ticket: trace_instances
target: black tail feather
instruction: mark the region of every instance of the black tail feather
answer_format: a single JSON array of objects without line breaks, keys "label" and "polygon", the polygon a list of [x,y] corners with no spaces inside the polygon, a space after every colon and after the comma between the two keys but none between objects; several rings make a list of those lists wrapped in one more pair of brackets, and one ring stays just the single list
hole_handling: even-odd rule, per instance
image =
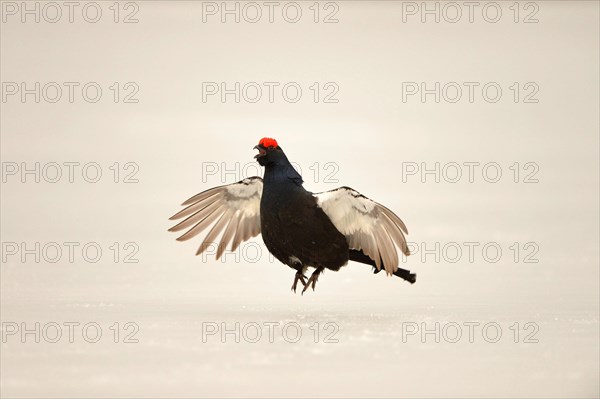
[{"label": "black tail feather", "polygon": [[[379,273],[383,268],[383,264],[381,269],[377,269],[375,261],[366,255],[360,250],[351,249],[349,252],[349,260],[373,266],[374,268],[374,274]],[[413,285],[416,281],[416,274],[412,273],[408,270],[399,268],[393,274],[407,281]]]}]

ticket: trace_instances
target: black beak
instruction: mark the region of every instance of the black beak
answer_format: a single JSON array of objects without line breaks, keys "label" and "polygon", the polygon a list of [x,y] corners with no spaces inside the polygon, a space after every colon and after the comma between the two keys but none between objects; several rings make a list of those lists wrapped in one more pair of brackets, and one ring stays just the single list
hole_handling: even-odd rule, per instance
[{"label": "black beak", "polygon": [[265,155],[266,155],[266,150],[260,146],[258,145],[253,148],[254,149],[258,149],[259,151],[259,153],[254,156],[254,159],[256,159]]}]

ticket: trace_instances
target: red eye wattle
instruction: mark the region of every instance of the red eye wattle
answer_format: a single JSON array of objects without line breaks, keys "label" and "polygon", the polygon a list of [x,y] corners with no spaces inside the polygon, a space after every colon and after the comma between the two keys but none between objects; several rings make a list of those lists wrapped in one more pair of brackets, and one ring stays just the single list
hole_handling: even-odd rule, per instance
[{"label": "red eye wattle", "polygon": [[271,147],[278,147],[278,144],[276,140],[275,139],[264,137],[266,138],[262,138],[259,142],[259,145],[261,145],[266,148]]}]

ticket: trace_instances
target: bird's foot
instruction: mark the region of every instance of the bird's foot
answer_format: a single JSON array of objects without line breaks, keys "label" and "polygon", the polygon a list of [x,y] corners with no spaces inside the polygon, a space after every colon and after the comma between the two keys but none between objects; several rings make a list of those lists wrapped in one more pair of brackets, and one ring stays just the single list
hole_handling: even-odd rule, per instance
[{"label": "bird's foot", "polygon": [[302,292],[303,295],[311,285],[314,292],[316,284],[316,283],[320,274],[324,269],[323,267],[319,267],[313,272],[311,276],[306,283]]},{"label": "bird's foot", "polygon": [[291,289],[295,294],[298,281],[300,281],[303,285],[305,290],[305,288],[307,283],[306,278],[302,273],[301,271],[297,271],[296,275],[295,276],[293,284],[291,288]]}]

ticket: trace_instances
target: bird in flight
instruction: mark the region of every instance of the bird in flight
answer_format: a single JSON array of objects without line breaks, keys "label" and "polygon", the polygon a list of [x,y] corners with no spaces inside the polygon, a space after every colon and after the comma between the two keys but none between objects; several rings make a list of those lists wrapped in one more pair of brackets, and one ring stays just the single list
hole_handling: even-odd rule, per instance
[{"label": "bird in flight", "polygon": [[[409,255],[405,237],[408,233],[405,225],[399,217],[386,207],[345,186],[329,191],[313,193],[304,189],[302,178],[290,163],[283,150],[273,138],[263,138],[255,148],[259,151],[255,158],[264,169],[264,177],[249,177],[238,182],[209,189],[191,197],[182,204],[185,208],[172,216],[171,220],[184,219],[168,230],[174,232],[188,230],[176,240],[183,241],[191,239],[212,225],[195,255],[203,253],[221,235],[217,248],[216,259],[220,257],[231,242],[230,250],[235,251],[242,242],[261,234],[267,248],[278,260],[296,271],[292,287],[295,293],[299,281],[303,286],[302,294],[310,287],[314,290],[320,274],[326,269],[337,271],[351,261],[372,265],[375,274],[384,269],[387,275],[395,275],[411,283],[416,282],[416,274],[399,267],[399,258],[396,247],[405,255]],[[309,279],[305,275],[308,267],[315,268]]]}]

